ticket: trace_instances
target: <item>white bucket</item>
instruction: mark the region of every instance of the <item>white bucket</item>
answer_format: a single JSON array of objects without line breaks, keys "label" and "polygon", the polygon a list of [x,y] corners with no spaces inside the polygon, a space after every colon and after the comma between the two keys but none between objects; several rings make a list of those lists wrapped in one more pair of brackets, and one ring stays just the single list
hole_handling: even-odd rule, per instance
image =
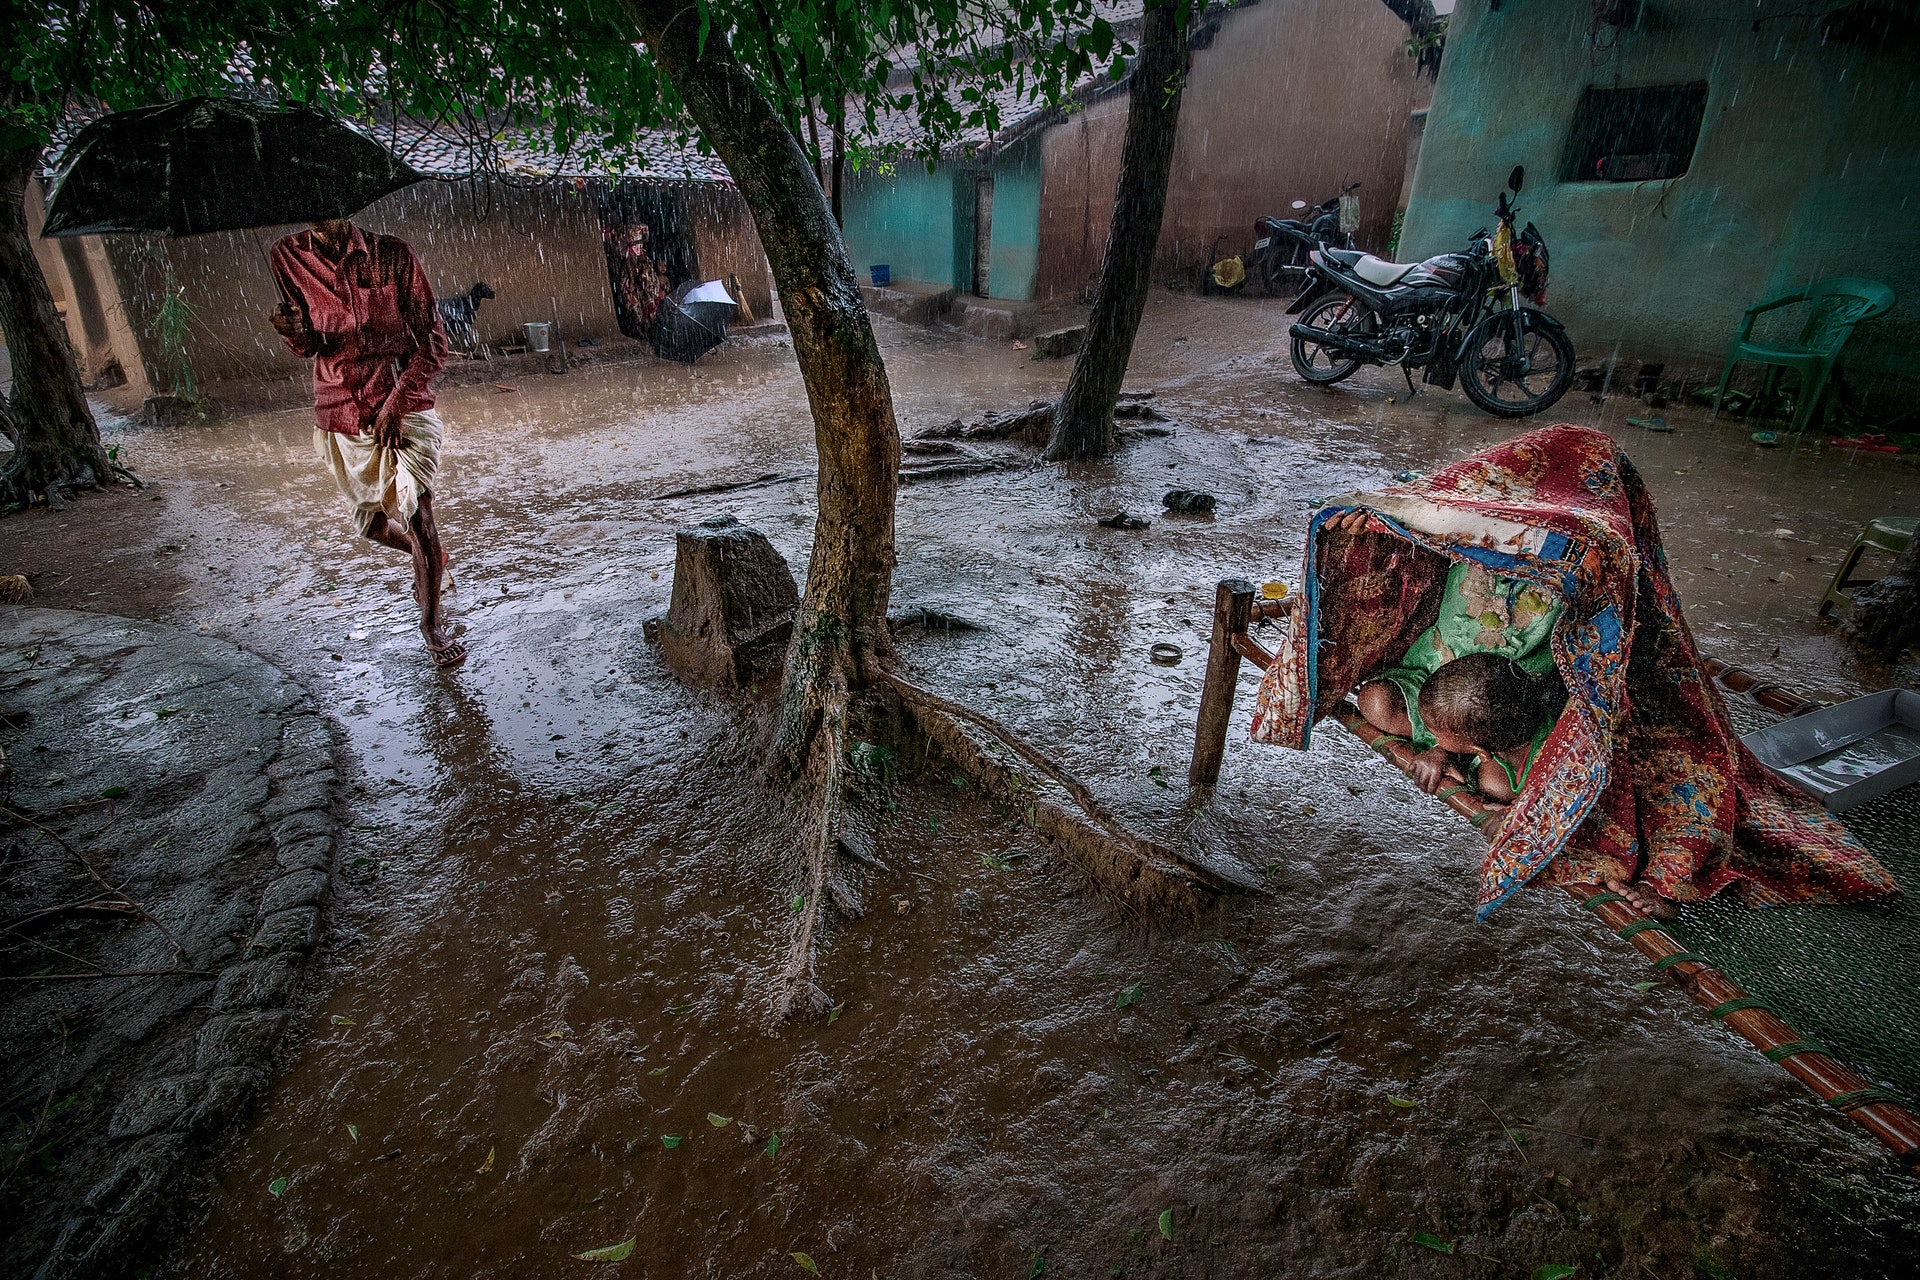
[{"label": "white bucket", "polygon": [[531,353],[548,353],[550,349],[550,322],[525,322],[522,327],[527,348]]}]

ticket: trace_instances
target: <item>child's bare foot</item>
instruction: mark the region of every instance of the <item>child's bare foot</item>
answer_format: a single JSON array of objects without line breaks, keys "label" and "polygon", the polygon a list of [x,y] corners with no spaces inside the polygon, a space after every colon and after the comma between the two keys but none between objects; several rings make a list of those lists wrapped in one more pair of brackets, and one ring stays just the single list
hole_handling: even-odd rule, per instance
[{"label": "child's bare foot", "polygon": [[1676,918],[1678,911],[1677,904],[1663,897],[1645,880],[1630,885],[1618,879],[1606,881],[1607,888],[1622,895],[1637,909],[1651,918],[1664,920]]}]

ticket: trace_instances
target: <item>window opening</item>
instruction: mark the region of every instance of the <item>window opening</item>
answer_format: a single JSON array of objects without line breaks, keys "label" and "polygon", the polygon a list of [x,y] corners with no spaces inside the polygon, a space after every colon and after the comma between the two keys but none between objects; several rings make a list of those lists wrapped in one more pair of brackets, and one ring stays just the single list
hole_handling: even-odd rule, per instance
[{"label": "window opening", "polygon": [[1640,88],[1588,88],[1577,110],[1569,137],[1562,177],[1564,181],[1634,182],[1678,177],[1688,170],[1703,120],[1708,86],[1703,82]]}]

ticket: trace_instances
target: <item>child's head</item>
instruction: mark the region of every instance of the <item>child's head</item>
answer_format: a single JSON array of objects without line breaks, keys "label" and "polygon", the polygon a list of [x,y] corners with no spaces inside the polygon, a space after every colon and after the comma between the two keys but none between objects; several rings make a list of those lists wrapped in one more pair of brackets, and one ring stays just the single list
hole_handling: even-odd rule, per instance
[{"label": "child's head", "polygon": [[1567,698],[1566,687],[1555,672],[1531,676],[1508,658],[1477,652],[1444,664],[1422,686],[1418,702],[1421,717],[1442,748],[1459,753],[1506,751],[1530,741],[1541,725],[1557,717]]}]

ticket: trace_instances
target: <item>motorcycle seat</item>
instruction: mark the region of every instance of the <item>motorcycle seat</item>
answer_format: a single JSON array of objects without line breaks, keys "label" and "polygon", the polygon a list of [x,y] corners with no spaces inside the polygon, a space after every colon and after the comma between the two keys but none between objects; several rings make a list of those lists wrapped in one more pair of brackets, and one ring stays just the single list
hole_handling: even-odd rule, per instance
[{"label": "motorcycle seat", "polygon": [[1379,287],[1387,287],[1398,283],[1419,264],[1398,264],[1355,250],[1324,249],[1322,254],[1366,283]]}]

